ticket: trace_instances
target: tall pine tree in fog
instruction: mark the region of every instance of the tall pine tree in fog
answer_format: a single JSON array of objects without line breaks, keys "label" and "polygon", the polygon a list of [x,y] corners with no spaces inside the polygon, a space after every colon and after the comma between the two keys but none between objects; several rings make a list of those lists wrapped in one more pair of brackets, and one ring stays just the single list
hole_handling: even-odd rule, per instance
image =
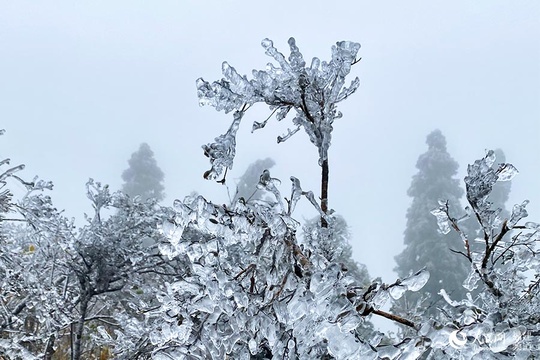
[{"label": "tall pine tree in fog", "polygon": [[163,200],[165,196],[163,183],[164,179],[164,174],[157,164],[153,152],[148,144],[142,143],[137,151],[133,153],[129,161],[129,168],[122,173],[122,178],[125,182],[122,189],[123,192],[133,197],[140,196],[142,200],[146,200],[150,198],[154,198],[159,201]]},{"label": "tall pine tree in fog", "polygon": [[[451,252],[450,249],[460,249],[464,246],[458,235],[454,232],[444,235],[438,231],[436,218],[431,214],[432,210],[439,207],[439,200],[447,200],[451,209],[462,209],[459,200],[463,194],[458,180],[453,178],[457,174],[458,164],[448,153],[446,147],[446,140],[441,131],[435,130],[427,136],[428,151],[420,156],[417,162],[418,173],[414,176],[407,194],[414,199],[407,212],[407,222],[404,238],[405,250],[395,258],[397,265],[395,269],[400,277],[404,277],[426,266],[432,276],[422,291],[429,294],[429,301],[432,305],[429,311],[433,314],[436,310],[436,301],[441,298],[437,295],[442,288],[453,297],[462,298],[465,292],[462,283],[466,279],[470,266],[463,257]],[[402,303],[406,308],[415,307],[421,293],[409,293],[404,300],[407,304]]]}]

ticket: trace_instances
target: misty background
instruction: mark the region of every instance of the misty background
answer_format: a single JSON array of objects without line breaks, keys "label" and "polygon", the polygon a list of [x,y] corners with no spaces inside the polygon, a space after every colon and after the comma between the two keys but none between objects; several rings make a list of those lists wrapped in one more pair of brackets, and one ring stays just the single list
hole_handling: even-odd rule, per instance
[{"label": "misty background", "polygon": [[[199,108],[194,81],[200,76],[209,81],[221,79],[221,63],[226,60],[243,75],[270,62],[259,42],[270,37],[281,52],[288,56],[287,38],[293,36],[306,59],[316,56],[323,60],[330,59],[330,47],[338,40],[361,42],[360,61],[351,72],[362,81],[359,90],[339,107],[345,116],[334,123],[333,143],[329,153],[330,169],[329,206],[344,217],[351,229],[354,258],[367,266],[371,276],[394,281],[394,256],[402,251],[405,214],[412,200],[407,195],[418,156],[426,151],[425,137],[436,128],[446,137],[448,153],[458,162],[461,184],[468,164],[484,156],[486,149],[500,148],[521,173],[513,180],[508,208],[529,198],[529,220],[540,222],[540,41],[540,3],[533,1],[374,2],[360,1],[276,1],[269,3],[246,1],[182,1],[139,2],[0,1],[0,127],[7,131],[0,139],[0,156],[28,166],[20,175],[29,180],[35,175],[54,182],[53,200],[57,207],[83,222],[83,213],[92,211],[85,194],[85,182],[91,177],[118,190],[122,188],[122,174],[132,153],[144,142],[149,144],[165,177],[165,206],[195,190],[217,204],[230,201],[226,187],[201,177],[210,166],[200,147],[226,131],[233,117],[207,107]],[[300,178],[303,188],[319,193],[320,169],[316,150],[301,131],[282,145],[275,138],[292,125],[288,119],[251,134],[251,122],[264,120],[270,113],[262,107],[248,111],[237,137],[238,148],[235,165],[227,178],[231,198],[234,194],[234,183],[254,160],[270,157],[276,162],[270,173],[283,181],[280,190],[285,197],[290,195],[290,175]],[[295,212],[298,220],[313,218],[316,212],[306,202]]]}]

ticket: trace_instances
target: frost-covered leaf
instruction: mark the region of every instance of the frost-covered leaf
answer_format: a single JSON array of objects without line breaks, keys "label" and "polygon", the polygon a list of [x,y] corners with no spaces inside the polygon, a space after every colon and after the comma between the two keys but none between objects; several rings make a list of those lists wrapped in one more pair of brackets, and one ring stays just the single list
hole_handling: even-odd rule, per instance
[{"label": "frost-covered leaf", "polygon": [[407,290],[412,291],[417,291],[421,289],[427,282],[429,280],[430,274],[428,270],[424,269],[419,271],[411,276],[401,281],[401,286],[403,286],[407,288]]},{"label": "frost-covered leaf", "polygon": [[529,202],[528,200],[524,200],[521,204],[515,204],[512,210],[512,213],[507,225],[510,229],[514,227],[520,220],[528,216],[528,212],[526,210],[526,206],[527,206]]},{"label": "frost-covered leaf", "polygon": [[501,164],[497,172],[498,174],[498,181],[504,182],[505,181],[509,181],[513,179],[519,172],[512,164]]},{"label": "frost-covered leaf", "polygon": [[234,159],[236,151],[236,134],[242,118],[244,114],[242,111],[236,111],[234,115],[234,120],[226,133],[216,138],[214,143],[203,146],[204,153],[210,160],[212,167],[204,174],[204,178],[209,179],[214,179],[221,175],[224,169],[232,169]]},{"label": "frost-covered leaf", "polygon": [[447,212],[443,209],[439,208],[431,211],[431,214],[435,216],[437,220],[437,224],[440,232],[443,234],[447,234],[451,231],[450,223],[449,221]]}]

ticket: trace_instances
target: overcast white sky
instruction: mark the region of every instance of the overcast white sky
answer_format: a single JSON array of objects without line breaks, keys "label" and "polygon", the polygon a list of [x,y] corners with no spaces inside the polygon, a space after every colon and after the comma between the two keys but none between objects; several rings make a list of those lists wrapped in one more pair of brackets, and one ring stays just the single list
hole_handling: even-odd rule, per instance
[{"label": "overcast white sky", "polygon": [[[371,275],[393,280],[394,256],[401,251],[406,209],[412,200],[406,195],[418,156],[426,151],[425,136],[438,127],[447,138],[449,152],[460,164],[461,179],[467,164],[484,155],[485,149],[500,147],[521,173],[513,182],[511,203],[531,199],[530,220],[540,222],[540,1],[277,1],[267,2],[245,1],[0,1],[0,127],[8,131],[0,140],[0,157],[11,157],[14,163],[26,163],[25,178],[35,175],[55,181],[53,196],[58,207],[77,218],[90,209],[85,198],[85,184],[89,176],[119,189],[127,160],[142,142],[149,142],[166,177],[167,205],[195,190],[218,203],[227,200],[225,187],[202,179],[202,173],[210,167],[200,147],[226,130],[232,117],[197,105],[195,78],[220,79],[221,62],[226,60],[242,74],[263,67],[269,60],[259,42],[267,36],[288,56],[287,38],[294,36],[305,57],[329,58],[331,45],[342,39],[360,42],[362,61],[353,67],[353,74],[360,77],[361,87],[341,108],[345,116],[336,122],[330,157],[330,206],[345,217],[354,232],[353,243],[356,259],[367,264]],[[305,189],[319,190],[320,169],[317,164],[317,152],[303,132],[277,146],[275,138],[291,124],[272,124],[250,135],[251,121],[264,119],[269,112],[261,108],[248,114],[239,135],[237,162],[228,179],[239,177],[251,161],[270,156],[278,163],[271,174],[283,180],[282,191],[285,196],[290,192],[289,175],[300,178]],[[298,218],[316,214],[306,206]]]}]

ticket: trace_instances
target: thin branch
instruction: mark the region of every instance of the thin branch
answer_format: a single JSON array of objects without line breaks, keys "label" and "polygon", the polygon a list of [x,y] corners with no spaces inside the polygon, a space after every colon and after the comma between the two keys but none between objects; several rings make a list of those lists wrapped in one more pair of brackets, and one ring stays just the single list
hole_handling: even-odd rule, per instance
[{"label": "thin branch", "polygon": [[499,261],[499,259],[503,257],[507,252],[512,251],[511,248],[521,244],[516,244],[520,234],[517,235],[519,236],[515,236],[512,240],[512,243],[506,247],[506,249],[499,254],[492,262],[495,264]]},{"label": "thin branch", "polygon": [[465,257],[467,260],[471,261],[471,258],[464,253],[465,252],[455,250],[450,248],[449,250],[454,253],[459,254]]},{"label": "thin branch", "polygon": [[271,301],[272,302],[276,300],[282,292],[286,284],[289,274],[289,272],[287,272],[282,280],[282,281],[278,290],[274,295]]},{"label": "thin branch", "polygon": [[[321,168],[322,168],[321,179],[321,209],[326,215],[328,212],[328,198],[329,176],[329,168],[328,159],[324,159],[322,163]],[[325,228],[328,227],[327,221],[321,216],[321,227]]]},{"label": "thin branch", "polygon": [[497,245],[503,238],[510,229],[507,226],[507,220],[505,220],[502,225],[500,233],[498,235],[492,243],[487,249],[482,262],[482,269],[486,269],[487,267],[487,263]]},{"label": "thin branch", "polygon": [[253,270],[257,267],[256,266],[255,264],[251,264],[239,273],[232,279],[237,280],[242,276],[242,275],[247,276],[248,272]]},{"label": "thin branch", "polygon": [[[453,218],[449,215],[448,202],[448,200],[445,205],[445,212],[448,219],[454,230],[459,234],[462,239],[464,243],[465,247],[467,253],[465,254],[459,252],[457,253],[463,254],[472,264],[472,257],[470,247],[470,245],[467,237],[461,229],[454,218]],[[451,251],[455,251],[451,249]]]},{"label": "thin branch", "polygon": [[302,250],[295,241],[294,236],[293,234],[289,232],[288,234],[284,236],[284,239],[285,243],[289,248],[292,252],[295,258],[304,268],[304,269],[310,267],[311,263],[307,257],[303,254]]},{"label": "thin branch", "polygon": [[3,218],[5,219],[0,219],[1,222],[5,221],[20,222],[27,222],[27,220],[25,219],[19,219]]},{"label": "thin branch", "polygon": [[417,328],[416,324],[411,321],[396,315],[388,313],[384,311],[376,309],[374,309],[370,312],[388,319],[402,324],[412,328],[417,330]]},{"label": "thin branch", "polygon": [[115,327],[119,327],[121,325],[119,324],[114,322],[108,321],[105,319],[110,319],[114,320],[114,318],[110,316],[93,316],[95,317],[88,318],[84,321],[87,323],[94,320],[99,321],[111,326]]},{"label": "thin branch", "polygon": [[316,124],[316,122],[314,118],[309,111],[307,105],[305,97],[305,88],[302,88],[301,97],[302,103],[301,108],[304,113],[309,121],[314,125]]},{"label": "thin branch", "polygon": [[266,123],[279,109],[279,107],[276,107],[270,114],[263,122],[264,123]]}]

